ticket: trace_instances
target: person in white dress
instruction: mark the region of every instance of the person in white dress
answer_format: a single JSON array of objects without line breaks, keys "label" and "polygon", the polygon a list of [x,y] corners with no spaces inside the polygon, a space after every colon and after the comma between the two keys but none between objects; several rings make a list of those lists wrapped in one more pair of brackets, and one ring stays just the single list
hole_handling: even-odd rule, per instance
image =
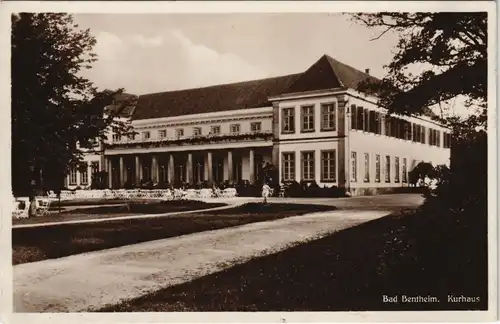
[{"label": "person in white dress", "polygon": [[270,193],[270,188],[268,184],[266,183],[265,182],[262,188],[262,195],[264,199],[264,203],[267,203],[267,199]]}]

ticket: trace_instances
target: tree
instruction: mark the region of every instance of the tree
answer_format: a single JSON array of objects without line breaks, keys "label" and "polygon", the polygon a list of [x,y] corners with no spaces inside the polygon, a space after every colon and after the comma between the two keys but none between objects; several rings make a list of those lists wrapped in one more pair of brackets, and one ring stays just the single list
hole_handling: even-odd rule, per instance
[{"label": "tree", "polygon": [[[450,169],[439,168],[432,171],[437,174],[443,175],[445,179],[438,188],[436,198],[452,209],[463,211],[468,208],[473,213],[486,212],[487,171],[487,123],[487,12],[395,13],[385,12],[383,13],[359,13],[351,15],[354,20],[371,28],[382,28],[381,34],[373,40],[379,39],[389,32],[394,32],[400,37],[392,61],[387,67],[388,73],[380,82],[374,83],[365,82],[359,85],[359,90],[376,93],[380,99],[379,104],[393,113],[412,115],[416,115],[428,112],[431,106],[438,105],[457,97],[464,97],[469,110],[476,108],[479,114],[472,114],[466,117],[444,117],[442,113],[437,119],[452,129]],[[419,63],[419,72],[415,74],[410,73],[411,68]]]},{"label": "tree", "polygon": [[[360,85],[360,90],[378,93],[380,104],[392,112],[403,114],[420,114],[426,112],[431,105],[438,105],[457,96],[465,96],[468,100],[467,104],[471,106],[479,106],[485,110],[487,93],[487,12],[450,12],[424,13],[384,12],[382,13],[358,13],[352,15],[353,19],[371,28],[382,28],[382,32],[375,40],[380,38],[388,32],[394,32],[400,37],[391,64],[387,65],[388,73],[379,83],[364,83]],[[411,68],[419,64],[417,73],[411,73]]]},{"label": "tree", "polygon": [[23,13],[12,16],[12,59],[11,63],[12,85],[11,91],[12,97],[12,181],[14,195],[35,195],[33,184],[38,189],[42,187],[42,179],[45,187],[50,186],[54,188],[60,187],[70,165],[78,165],[82,159],[82,148],[92,148],[91,142],[97,138],[104,139],[108,130],[126,131],[128,126],[114,118],[119,114],[119,108],[104,116],[103,108],[112,103],[115,96],[123,90],[98,92],[91,81],[80,76],[79,71],[91,68],[93,62],[97,59],[92,49],[96,42],[89,30],[82,30],[74,23],[71,15],[59,13]]}]

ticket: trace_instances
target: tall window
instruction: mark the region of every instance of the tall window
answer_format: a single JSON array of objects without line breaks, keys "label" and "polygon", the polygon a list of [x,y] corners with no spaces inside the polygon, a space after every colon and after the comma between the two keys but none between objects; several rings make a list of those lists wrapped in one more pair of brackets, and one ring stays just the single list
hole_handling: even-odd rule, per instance
[{"label": "tall window", "polygon": [[184,136],[184,129],[180,128],[181,129],[176,129],[176,137],[179,138]]},{"label": "tall window", "polygon": [[73,167],[71,167],[69,175],[69,184],[72,185],[76,185],[77,183],[77,169],[74,165]]},{"label": "tall window", "polygon": [[121,135],[119,134],[113,134],[112,137],[112,141],[115,142],[119,142],[121,139]]},{"label": "tall window", "polygon": [[390,157],[388,154],[385,158],[385,182],[390,182]]},{"label": "tall window", "polygon": [[240,124],[233,124],[230,126],[230,130],[232,134],[239,134],[240,132]]},{"label": "tall window", "polygon": [[365,108],[363,110],[363,131],[368,132],[369,132],[370,117],[369,110]]},{"label": "tall window", "polygon": [[166,138],[167,132],[166,130],[159,130],[158,132],[158,136],[161,140],[162,139]]},{"label": "tall window", "polygon": [[211,129],[210,134],[216,135],[220,134],[220,126],[218,125],[213,125],[215,126],[211,126]]},{"label": "tall window", "polygon": [[142,136],[143,140],[147,140],[150,139],[150,132],[148,131],[144,132],[143,131]]},{"label": "tall window", "polygon": [[370,160],[369,153],[365,153],[364,156],[364,182],[370,182]]},{"label": "tall window", "polygon": [[135,133],[131,133],[127,134],[127,136],[128,140],[132,140],[131,141],[135,140]]},{"label": "tall window", "polygon": [[193,136],[198,136],[202,135],[202,128],[200,127],[194,127],[193,130]]},{"label": "tall window", "polygon": [[399,157],[395,157],[395,182],[398,183],[400,182],[400,176],[399,161]]},{"label": "tall window", "polygon": [[311,181],[315,179],[315,171],[314,167],[315,163],[314,158],[314,151],[309,151],[307,152],[302,152],[302,180],[307,181]]},{"label": "tall window", "polygon": [[282,111],[282,132],[285,133],[291,133],[295,132],[295,123],[294,112],[295,108],[284,108]]},{"label": "tall window", "polygon": [[376,114],[378,114],[374,111],[369,111],[369,131],[372,133],[377,133],[377,118]]},{"label": "tall window", "polygon": [[355,104],[351,105],[351,129],[355,129],[354,130],[358,129],[357,122],[357,108]]},{"label": "tall window", "polygon": [[444,138],[442,139],[444,140],[443,147],[446,148],[450,148],[451,146],[451,135],[452,134],[444,132],[446,133],[443,133]]},{"label": "tall window", "polygon": [[381,174],[381,164],[380,155],[377,154],[375,158],[375,182],[380,182],[381,180],[380,176]]},{"label": "tall window", "polygon": [[426,143],[426,139],[425,141],[426,135],[426,128],[423,126],[421,126],[420,129],[420,142],[424,144]]},{"label": "tall window", "polygon": [[261,131],[261,127],[262,123],[260,122],[252,122],[251,125],[251,132],[259,132]]},{"label": "tall window", "polygon": [[88,167],[83,167],[85,168],[80,169],[80,184],[83,185],[88,185]]},{"label": "tall window", "polygon": [[289,153],[283,153],[283,157],[282,164],[283,162],[282,173],[282,177],[284,181],[294,181],[295,179],[295,153],[291,152],[287,152]]},{"label": "tall window", "polygon": [[325,104],[321,105],[321,113],[322,119],[321,130],[335,130],[336,128],[336,109],[335,103],[331,103],[329,104]]},{"label": "tall window", "polygon": [[352,182],[356,182],[357,180],[357,153],[355,152],[351,152],[351,180]]},{"label": "tall window", "polygon": [[387,115],[385,117],[385,135],[388,136],[393,136],[392,127],[392,117]]},{"label": "tall window", "polygon": [[403,183],[407,183],[408,179],[407,178],[407,160],[408,159],[404,158],[402,160],[402,181]]},{"label": "tall window", "polygon": [[359,130],[363,130],[364,120],[364,111],[363,107],[358,106],[356,110],[356,119],[357,129]]},{"label": "tall window", "polygon": [[309,132],[314,131],[314,106],[303,106],[305,107],[301,107],[302,117],[302,131],[305,132]]},{"label": "tall window", "polygon": [[323,151],[321,155],[321,161],[322,167],[321,180],[324,181],[328,181],[335,182],[336,180],[336,151],[334,150],[331,150],[327,151]]}]

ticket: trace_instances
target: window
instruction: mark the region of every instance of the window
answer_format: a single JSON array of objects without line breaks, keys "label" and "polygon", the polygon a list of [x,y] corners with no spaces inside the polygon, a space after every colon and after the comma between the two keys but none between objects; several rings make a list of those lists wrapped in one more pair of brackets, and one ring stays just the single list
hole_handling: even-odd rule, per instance
[{"label": "window", "polygon": [[220,133],[220,126],[218,125],[213,125],[215,126],[211,126],[211,129],[210,134],[215,135],[221,134]]},{"label": "window", "polygon": [[91,164],[91,170],[92,174],[94,174],[98,172],[99,172],[99,161],[92,161]]},{"label": "window", "polygon": [[180,128],[181,129],[176,129],[176,137],[179,138],[184,136],[184,129]]},{"label": "window", "polygon": [[351,129],[355,129],[354,130],[358,129],[357,122],[357,110],[356,105],[351,105]]},{"label": "window", "polygon": [[194,127],[193,130],[193,136],[198,136],[202,135],[202,131],[201,127]]},{"label": "window", "polygon": [[148,130],[147,132],[143,132],[142,135],[143,140],[151,139],[150,138],[150,133]]},{"label": "window", "polygon": [[135,133],[131,133],[127,134],[127,136],[128,140],[132,140],[131,141],[135,140]]},{"label": "window", "polygon": [[355,152],[351,152],[351,180],[352,182],[356,182],[357,180],[357,153]]},{"label": "window", "polygon": [[380,155],[377,154],[375,158],[375,182],[380,182],[381,166]]},{"label": "window", "polygon": [[426,136],[426,128],[424,126],[420,126],[420,143],[425,144],[426,142],[425,138]]},{"label": "window", "polygon": [[285,133],[291,133],[295,132],[295,129],[294,108],[286,108],[282,110],[282,132]]},{"label": "window", "polygon": [[377,133],[377,123],[376,112],[374,111],[369,111],[369,131],[372,133]]},{"label": "window", "polygon": [[80,184],[83,185],[88,185],[88,168],[86,167],[82,167],[80,170]]},{"label": "window", "polygon": [[382,134],[382,117],[380,112],[375,112],[375,114],[376,134]]},{"label": "window", "polygon": [[395,182],[398,183],[400,182],[400,176],[399,161],[399,157],[395,157]]},{"label": "window", "polygon": [[314,106],[303,106],[305,107],[301,107],[302,117],[302,132],[310,132],[314,131]]},{"label": "window", "polygon": [[260,132],[261,130],[261,124],[263,123],[259,122],[252,122],[251,125],[251,132]]},{"label": "window", "polygon": [[444,148],[450,148],[451,146],[451,135],[452,134],[444,132],[446,133],[443,133],[444,138],[443,139],[444,142],[443,145]]},{"label": "window", "polygon": [[74,165],[73,167],[71,167],[69,175],[69,184],[72,185],[76,185],[77,183],[77,169]]},{"label": "window", "polygon": [[321,179],[322,181],[326,181],[335,182],[336,180],[336,151],[334,150],[331,150],[327,151],[323,151],[321,154],[321,160],[322,168]]},{"label": "window", "polygon": [[302,180],[307,181],[312,181],[315,179],[314,158],[314,151],[310,151],[306,152],[302,152]]},{"label": "window", "polygon": [[363,131],[368,132],[369,132],[369,123],[370,121],[369,110],[365,108],[363,110]]},{"label": "window", "polygon": [[91,147],[95,147],[99,145],[99,138],[92,138],[91,140],[90,138],[90,143]]},{"label": "window", "polygon": [[393,136],[392,127],[392,117],[387,115],[386,117],[385,115],[385,135],[388,136]]},{"label": "window", "polygon": [[159,130],[158,133],[158,137],[161,139],[166,138],[167,134],[167,131],[165,130]]},{"label": "window", "polygon": [[429,144],[433,146],[440,146],[440,131],[438,130],[433,129],[429,129]]},{"label": "window", "polygon": [[404,122],[404,139],[406,140],[410,140],[411,138],[411,124],[409,122],[405,121]]},{"label": "window", "polygon": [[402,181],[403,183],[407,183],[408,179],[407,178],[407,160],[408,159],[404,158],[402,160]]},{"label": "window", "polygon": [[384,158],[386,158],[385,165],[385,182],[390,182],[390,156],[388,155]]},{"label": "window", "polygon": [[356,119],[357,129],[359,130],[363,130],[363,125],[364,118],[363,107],[358,106],[356,110]]},{"label": "window", "polygon": [[240,132],[240,124],[232,124],[230,127],[230,132],[233,134],[239,134]]},{"label": "window", "polygon": [[365,153],[364,156],[364,182],[370,182],[370,160],[369,153]]},{"label": "window", "polygon": [[321,130],[335,130],[336,128],[336,111],[335,109],[336,107],[334,103],[330,103],[332,104],[325,104],[321,105],[321,115],[322,117],[321,122],[322,122],[321,126]]},{"label": "window", "polygon": [[284,181],[294,181],[295,179],[295,153],[291,152],[289,153],[283,153],[283,168],[282,177]]},{"label": "window", "polygon": [[121,139],[121,135],[119,134],[113,134],[112,137],[112,141],[115,142],[119,142]]}]

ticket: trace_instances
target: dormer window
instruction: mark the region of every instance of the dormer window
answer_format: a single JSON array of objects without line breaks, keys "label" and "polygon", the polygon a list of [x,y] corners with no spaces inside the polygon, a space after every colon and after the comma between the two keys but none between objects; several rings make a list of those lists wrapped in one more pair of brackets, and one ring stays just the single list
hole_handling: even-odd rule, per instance
[{"label": "dormer window", "polygon": [[251,132],[256,133],[254,132],[259,132],[261,131],[261,127],[262,123],[260,122],[252,122],[251,125]]},{"label": "dormer window", "polygon": [[193,136],[198,136],[202,135],[202,131],[201,127],[194,127],[193,130]]},{"label": "dormer window", "polygon": [[220,133],[220,126],[218,125],[214,126],[211,126],[211,130],[210,134],[215,135],[221,134]]}]

